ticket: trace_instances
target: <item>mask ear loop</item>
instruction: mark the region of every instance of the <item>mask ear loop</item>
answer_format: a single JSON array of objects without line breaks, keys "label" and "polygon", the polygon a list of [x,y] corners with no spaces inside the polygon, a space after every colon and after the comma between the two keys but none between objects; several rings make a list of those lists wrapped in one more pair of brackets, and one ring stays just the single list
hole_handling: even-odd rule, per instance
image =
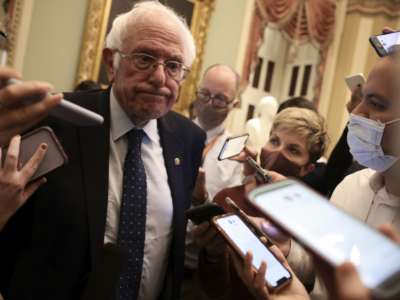
[{"label": "mask ear loop", "polygon": [[386,127],[388,125],[391,125],[392,124],[400,121],[400,118],[397,118],[395,119],[385,123]]}]

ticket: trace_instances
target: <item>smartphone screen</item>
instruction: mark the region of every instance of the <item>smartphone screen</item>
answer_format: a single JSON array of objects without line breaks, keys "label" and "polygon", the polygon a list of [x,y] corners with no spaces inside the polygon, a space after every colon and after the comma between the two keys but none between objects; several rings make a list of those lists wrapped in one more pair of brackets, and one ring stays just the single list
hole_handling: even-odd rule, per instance
[{"label": "smartphone screen", "polygon": [[310,189],[297,182],[290,180],[254,189],[249,195],[249,200],[263,212],[273,221],[286,230],[299,241],[332,264],[336,266],[350,260],[357,268],[364,284],[369,288],[375,288],[400,270],[400,247],[390,240],[358,220],[333,205],[329,201]]},{"label": "smartphone screen", "polygon": [[245,145],[249,135],[247,134],[243,135],[234,137],[230,137],[226,139],[224,144],[219,154],[218,159],[222,160],[236,156],[242,151]]},{"label": "smartphone screen", "polygon": [[252,251],[253,255],[253,267],[258,270],[263,260],[267,263],[267,271],[265,277],[266,282],[274,288],[279,286],[291,278],[291,274],[277,259],[270,251],[237,215],[232,214],[216,219],[215,222],[219,229],[223,231],[226,237],[235,245],[237,250],[239,250],[241,255],[244,256],[248,251]]},{"label": "smartphone screen", "polygon": [[392,33],[386,34],[376,36],[376,37],[382,46],[386,51],[388,54],[390,51],[392,46],[396,45],[400,45],[400,32],[396,32]]}]

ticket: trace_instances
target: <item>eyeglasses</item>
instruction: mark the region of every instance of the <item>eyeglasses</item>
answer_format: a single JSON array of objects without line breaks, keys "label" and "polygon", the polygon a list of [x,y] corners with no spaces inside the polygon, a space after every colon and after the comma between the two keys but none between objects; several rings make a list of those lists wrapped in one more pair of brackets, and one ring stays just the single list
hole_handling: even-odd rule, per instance
[{"label": "eyeglasses", "polygon": [[174,60],[159,61],[159,59],[151,55],[143,53],[132,53],[128,54],[117,50],[117,51],[123,59],[126,59],[133,63],[134,67],[138,70],[143,71],[147,71],[155,68],[159,65],[163,65],[164,69],[168,76],[172,78],[177,81],[181,81],[185,79],[190,70],[188,67],[184,66],[184,64],[178,61]]},{"label": "eyeglasses", "polygon": [[197,99],[198,99],[204,103],[208,103],[211,99],[211,103],[214,107],[221,108],[225,108],[229,107],[233,100],[228,99],[227,97],[221,94],[212,95],[210,92],[203,90],[198,90],[196,93]]}]

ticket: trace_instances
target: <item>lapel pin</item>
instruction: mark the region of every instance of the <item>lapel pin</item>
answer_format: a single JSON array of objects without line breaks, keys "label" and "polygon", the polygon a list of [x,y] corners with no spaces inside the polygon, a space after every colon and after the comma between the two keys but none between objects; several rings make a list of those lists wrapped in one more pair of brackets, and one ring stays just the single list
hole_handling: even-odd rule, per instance
[{"label": "lapel pin", "polygon": [[180,158],[176,157],[174,160],[174,162],[175,166],[179,166],[181,163],[181,162]]}]

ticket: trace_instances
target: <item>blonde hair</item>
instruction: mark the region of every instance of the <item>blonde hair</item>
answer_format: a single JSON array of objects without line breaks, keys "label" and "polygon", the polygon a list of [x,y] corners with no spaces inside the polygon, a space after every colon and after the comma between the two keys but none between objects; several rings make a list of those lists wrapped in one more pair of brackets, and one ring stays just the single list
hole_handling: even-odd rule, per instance
[{"label": "blonde hair", "polygon": [[324,118],[316,112],[312,110],[303,108],[292,107],[282,110],[275,118],[271,130],[271,134],[274,130],[281,129],[286,130],[297,134],[306,139],[306,144],[310,157],[310,162],[312,163],[318,160],[324,153],[328,143],[328,137]]}]

